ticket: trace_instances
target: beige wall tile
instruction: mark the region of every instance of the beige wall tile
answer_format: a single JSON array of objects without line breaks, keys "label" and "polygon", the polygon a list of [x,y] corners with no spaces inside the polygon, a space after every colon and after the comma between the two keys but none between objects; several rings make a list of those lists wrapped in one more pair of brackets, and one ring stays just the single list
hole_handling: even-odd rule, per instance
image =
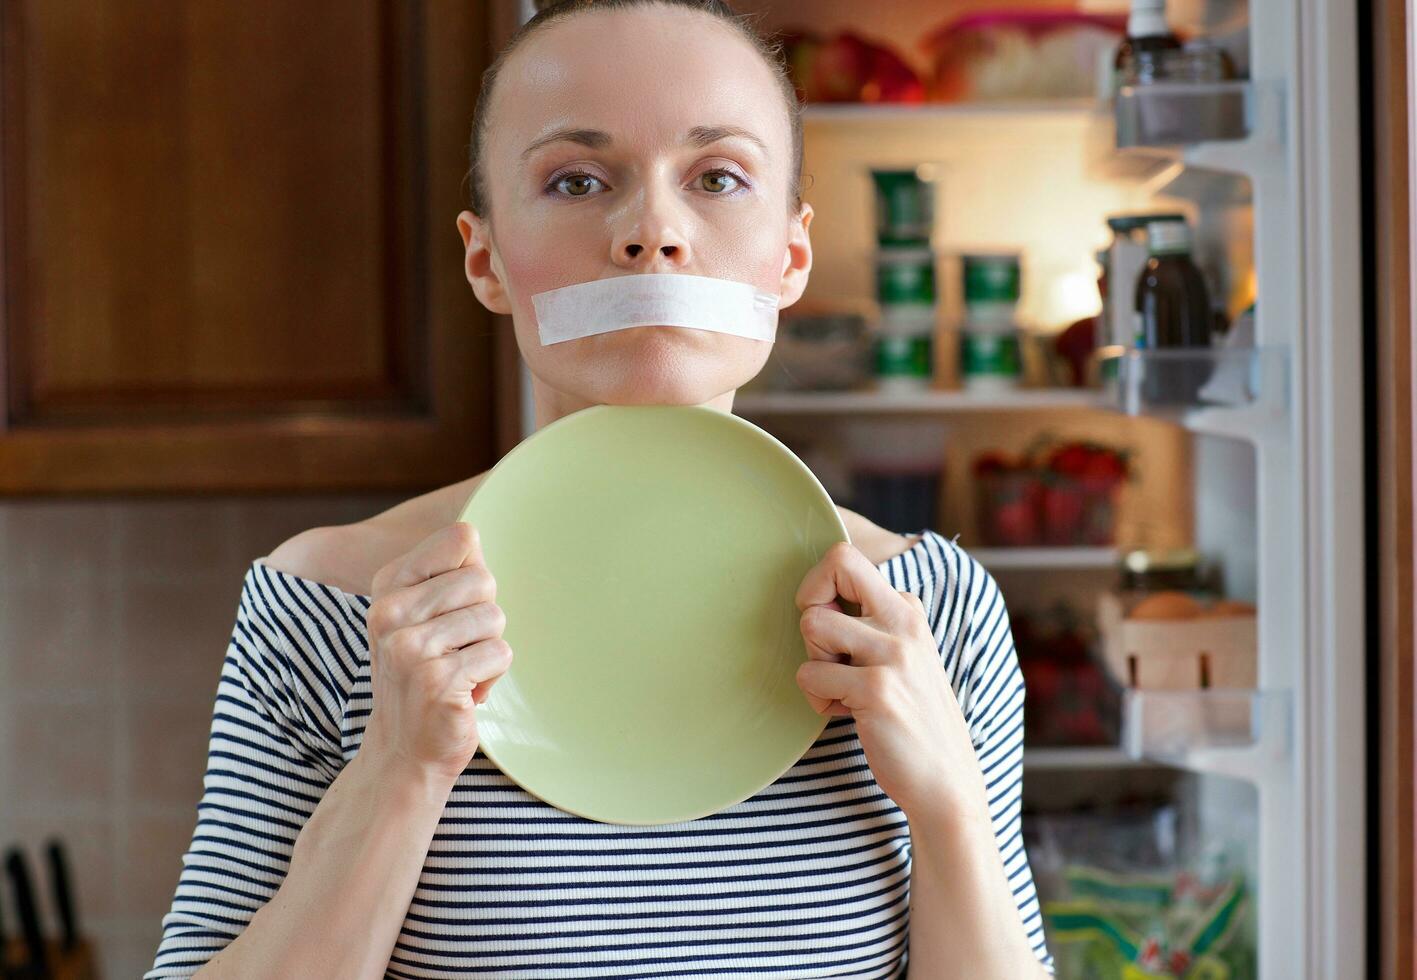
[{"label": "beige wall tile", "polygon": [[62,814],[66,807],[90,808],[111,806],[116,800],[114,765],[116,751],[117,721],[116,705],[111,698],[97,699],[78,694],[68,701],[53,698],[31,701],[16,699],[11,704],[9,729],[4,743],[17,762],[12,775],[15,785],[7,798],[15,800],[18,812],[34,816],[39,809],[51,807]]},{"label": "beige wall tile", "polygon": [[118,682],[129,698],[140,703],[211,704],[216,691],[221,668],[237,617],[241,584],[240,580],[219,584],[151,582],[130,582],[125,589],[113,632],[117,651]]},{"label": "beige wall tile", "polygon": [[3,547],[0,556],[0,587],[19,583],[49,584],[97,578],[104,570],[113,566],[116,551],[114,547],[119,508],[108,501],[21,499],[2,504],[6,513]]},{"label": "beige wall tile", "polygon": [[[41,921],[47,933],[59,935],[59,916],[51,898],[51,887],[45,847],[51,838],[58,837],[64,844],[72,886],[74,902],[81,929],[90,919],[111,916],[122,911],[116,884],[116,857],[119,844],[111,808],[93,815],[74,815],[55,811],[21,816],[14,821],[14,838],[5,842],[18,844],[27,852],[40,906]],[[12,917],[8,922],[13,929],[16,922]]]},{"label": "beige wall tile", "polygon": [[236,497],[179,497],[125,501],[119,510],[116,527],[119,568],[127,580],[162,582],[227,579],[236,574],[241,562],[235,527],[235,515],[241,504]]},{"label": "beige wall tile", "polygon": [[0,661],[5,662],[4,688],[23,694],[41,694],[58,689],[70,691],[87,690],[99,697],[112,689],[117,679],[114,646],[114,626],[117,593],[116,588],[86,577],[68,581],[60,579],[45,583],[16,583],[0,590]]},{"label": "beige wall tile", "polygon": [[349,496],[113,498],[98,500],[45,499],[0,501],[0,843],[25,842],[37,863],[48,835],[59,834],[68,842],[81,920],[94,940],[104,977],[137,977],[150,968],[196,820],[216,687],[237,613],[242,580],[251,562],[302,529],[359,521],[409,498],[412,493]]},{"label": "beige wall tile", "polygon": [[191,703],[147,704],[131,701],[122,706],[119,734],[124,750],[118,781],[130,799],[165,805],[195,807],[202,793],[213,705],[211,697],[204,700],[194,698]]},{"label": "beige wall tile", "polygon": [[133,915],[144,914],[156,922],[169,910],[182,869],[182,858],[190,842],[196,823],[196,813],[194,808],[190,815],[133,814],[128,817],[126,831],[119,843],[118,876],[128,913]]}]

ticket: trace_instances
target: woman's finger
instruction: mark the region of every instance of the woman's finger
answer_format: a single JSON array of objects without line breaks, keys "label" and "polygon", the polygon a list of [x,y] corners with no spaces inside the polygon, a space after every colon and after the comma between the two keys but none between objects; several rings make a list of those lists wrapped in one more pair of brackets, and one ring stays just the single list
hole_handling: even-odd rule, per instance
[{"label": "woman's finger", "polygon": [[835,702],[839,702],[844,710],[831,712],[838,715],[868,705],[867,687],[876,682],[875,673],[886,668],[864,667],[810,659],[798,667],[797,681],[815,712],[822,713]]},{"label": "woman's finger", "polygon": [[801,612],[814,605],[829,605],[840,597],[861,607],[862,614],[888,627],[898,621],[905,606],[899,595],[874,564],[856,547],[846,542],[835,543],[804,578],[795,596],[796,606]]},{"label": "woman's finger", "polygon": [[476,692],[488,692],[496,681],[505,674],[513,659],[514,654],[509,645],[499,637],[494,639],[481,641],[443,655],[449,661],[448,688],[454,696],[465,697],[467,692],[475,690],[474,699],[480,704],[485,698],[478,700],[475,696]]},{"label": "woman's finger", "polygon": [[879,665],[891,662],[899,645],[895,639],[863,618],[850,616],[840,609],[839,604],[833,603],[829,605],[809,606],[800,619],[800,628],[810,660],[818,660],[837,663],[848,662],[858,666]]}]

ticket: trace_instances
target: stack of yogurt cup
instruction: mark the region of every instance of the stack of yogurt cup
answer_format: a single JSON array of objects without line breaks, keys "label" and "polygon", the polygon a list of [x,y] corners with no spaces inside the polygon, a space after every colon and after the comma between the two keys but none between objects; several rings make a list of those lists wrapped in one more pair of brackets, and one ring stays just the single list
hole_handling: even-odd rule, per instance
[{"label": "stack of yogurt cup", "polygon": [[933,342],[937,321],[936,256],[930,245],[933,229],[934,183],[921,173],[926,168],[872,169],[875,190],[877,235],[876,270],[877,301],[880,313],[874,336],[874,382],[877,391],[906,393],[927,390],[933,385]]},{"label": "stack of yogurt cup", "polygon": [[1021,290],[1019,254],[1015,253],[967,254],[962,257],[965,315],[960,338],[960,372],[962,384],[966,391],[987,394],[1012,390],[1018,386],[1021,372],[1020,346],[1016,312]]}]

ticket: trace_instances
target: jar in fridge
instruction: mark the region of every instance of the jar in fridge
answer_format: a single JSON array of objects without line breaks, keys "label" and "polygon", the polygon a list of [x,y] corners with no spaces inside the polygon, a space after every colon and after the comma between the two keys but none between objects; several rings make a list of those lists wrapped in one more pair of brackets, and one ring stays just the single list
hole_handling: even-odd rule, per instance
[{"label": "jar in fridge", "polygon": [[1016,310],[1021,291],[1020,261],[1017,253],[999,254],[971,254],[963,256],[965,318],[961,331],[960,363],[961,379],[966,390],[977,392],[1007,391],[1017,387],[1021,373],[1019,333],[1016,321]]},{"label": "jar in fridge", "polygon": [[918,168],[875,169],[871,171],[875,193],[877,235],[878,243],[883,246],[928,244],[932,235],[934,211],[934,183],[923,178]]},{"label": "jar in fridge", "polygon": [[883,304],[876,331],[874,369],[876,390],[891,392],[916,392],[929,389],[933,375],[932,366],[933,338],[936,328],[936,309],[933,305],[911,304]]}]

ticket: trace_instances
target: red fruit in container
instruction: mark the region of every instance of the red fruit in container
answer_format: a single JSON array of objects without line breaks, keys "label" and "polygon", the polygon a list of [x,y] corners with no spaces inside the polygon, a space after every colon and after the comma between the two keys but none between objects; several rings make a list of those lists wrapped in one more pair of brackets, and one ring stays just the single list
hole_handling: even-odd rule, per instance
[{"label": "red fruit in container", "polygon": [[1084,443],[1069,443],[1053,451],[1050,455],[1047,462],[1047,469],[1055,473],[1073,475],[1081,473],[1086,466],[1092,453]]},{"label": "red fruit in container", "polygon": [[812,76],[817,100],[823,102],[850,102],[859,101],[863,87],[870,77],[875,65],[874,45],[852,31],[842,31],[824,43],[817,52]]},{"label": "red fruit in container", "polygon": [[987,451],[976,456],[973,465],[973,472],[975,476],[980,476],[1005,472],[1011,469],[1013,465],[1009,457],[1002,452],[994,451]]},{"label": "red fruit in container", "polygon": [[1043,523],[1045,540],[1052,545],[1071,544],[1081,537],[1084,517],[1086,510],[1086,497],[1081,488],[1072,483],[1061,483],[1045,488],[1043,500]]},{"label": "red fruit in container", "polygon": [[1128,473],[1126,463],[1122,455],[1110,450],[1101,449],[1091,454],[1078,474],[1079,478],[1091,488],[1105,488],[1122,482]]},{"label": "red fruit in container", "polygon": [[1099,668],[1090,663],[1086,667],[1077,670],[1073,678],[1074,688],[1078,695],[1079,699],[1095,709],[1105,697],[1107,688],[1106,681]]},{"label": "red fruit in container", "polygon": [[997,544],[1007,546],[1026,546],[1036,543],[1038,536],[1037,510],[1027,498],[1022,498],[999,504],[993,512],[993,536]]},{"label": "red fruit in container", "polygon": [[1087,671],[1090,666],[1088,658],[1088,647],[1083,637],[1071,630],[1062,630],[1053,637],[1051,645],[1052,657],[1060,663],[1067,664],[1079,675]]},{"label": "red fruit in container", "polygon": [[815,80],[815,64],[823,42],[822,38],[810,30],[797,29],[781,33],[782,57],[797,91],[798,100],[805,102],[819,101],[820,97]]},{"label": "red fruit in container", "polygon": [[860,99],[869,103],[919,103],[925,100],[925,85],[914,70],[891,48],[872,44],[872,63],[869,77],[861,88]]},{"label": "red fruit in container", "polygon": [[1036,513],[1041,510],[1043,498],[1046,491],[1046,484],[1042,477],[1035,471],[1028,471],[1018,481],[1021,493],[1030,503]]},{"label": "red fruit in container", "polygon": [[1075,744],[1093,744],[1106,741],[1107,737],[1105,726],[1095,712],[1089,711],[1082,711],[1074,714],[1068,719],[1069,741]]},{"label": "red fruit in container", "polygon": [[1057,696],[1061,683],[1061,674],[1057,665],[1047,659],[1035,659],[1028,660],[1022,667],[1026,696],[1030,699],[1045,701],[1051,701]]}]

